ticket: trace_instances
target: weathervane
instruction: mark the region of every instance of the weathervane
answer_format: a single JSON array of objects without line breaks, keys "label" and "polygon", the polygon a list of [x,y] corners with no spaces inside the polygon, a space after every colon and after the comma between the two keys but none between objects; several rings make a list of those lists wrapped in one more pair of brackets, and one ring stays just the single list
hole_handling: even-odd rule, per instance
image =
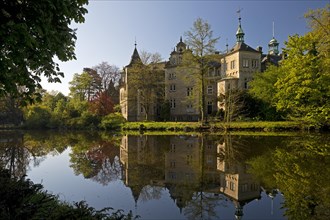
[{"label": "weathervane", "polygon": [[239,18],[240,21],[241,19],[241,14],[242,8],[239,7],[238,11],[237,11]]}]

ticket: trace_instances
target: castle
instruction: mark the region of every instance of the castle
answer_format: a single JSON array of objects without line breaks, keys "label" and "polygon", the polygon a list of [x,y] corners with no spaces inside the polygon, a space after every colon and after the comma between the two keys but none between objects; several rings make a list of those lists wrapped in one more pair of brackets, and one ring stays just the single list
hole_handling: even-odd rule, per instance
[{"label": "castle", "polygon": [[[155,73],[158,77],[158,86],[157,95],[148,97],[154,101],[147,103],[148,107],[147,112],[142,96],[142,91],[133,87],[132,74],[139,74],[132,71],[133,66],[142,62],[135,43],[135,48],[131,57],[130,63],[123,69],[120,87],[120,103],[122,115],[129,121],[141,121],[145,120],[147,115],[148,120],[194,121],[200,121],[200,105],[199,105],[201,90],[198,86],[196,75],[192,75],[193,67],[182,67],[183,54],[192,52],[184,42],[181,37],[175,48],[171,53],[168,61],[159,63],[155,69]],[[216,52],[212,57],[212,62],[208,62],[207,67],[207,72],[204,76],[204,110],[205,116],[212,115],[221,109],[226,109],[225,98],[221,99],[219,97],[225,97],[225,94],[233,89],[248,89],[248,83],[252,80],[255,73],[264,71],[269,63],[277,65],[282,58],[278,48],[279,44],[273,36],[268,45],[268,53],[264,55],[260,46],[255,49],[251,47],[244,42],[244,33],[241,23],[240,16],[236,36],[236,42],[232,49],[228,49],[223,53]],[[165,107],[164,103],[167,103],[168,112],[167,119],[161,114]]]}]

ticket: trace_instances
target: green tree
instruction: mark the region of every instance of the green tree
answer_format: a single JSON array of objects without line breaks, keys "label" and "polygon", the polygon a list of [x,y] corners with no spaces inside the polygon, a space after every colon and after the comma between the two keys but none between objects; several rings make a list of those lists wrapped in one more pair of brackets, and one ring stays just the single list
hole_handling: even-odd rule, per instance
[{"label": "green tree", "polygon": [[276,81],[275,86],[277,91],[275,96],[277,109],[286,112],[291,119],[301,119],[311,125],[317,126],[321,126],[325,124],[329,124],[330,120],[329,116],[330,112],[330,78],[329,69],[323,65],[324,61],[330,59],[327,57],[323,57],[321,53],[318,52],[318,39],[316,39],[312,31],[304,36],[298,36],[296,35],[289,38],[284,51],[288,56],[288,58],[282,61],[281,68],[285,74]]},{"label": "green tree", "polygon": [[282,112],[276,110],[276,103],[275,94],[278,92],[274,85],[281,76],[285,73],[282,68],[274,65],[269,65],[265,71],[261,73],[256,73],[253,80],[249,84],[249,88],[248,92],[255,100],[258,106],[257,112],[257,116],[261,117],[262,119],[271,120],[279,120],[283,114]]},{"label": "green tree", "polygon": [[25,126],[29,127],[30,128],[47,128],[49,124],[51,118],[51,114],[50,110],[47,106],[39,105],[30,105],[32,106],[28,106],[25,111]]},{"label": "green tree", "polygon": [[159,53],[153,53],[142,51],[140,56],[141,62],[134,63],[131,68],[129,78],[131,86],[136,92],[136,97],[133,97],[138,100],[138,103],[143,110],[145,116],[145,120],[149,120],[152,112],[155,114],[159,105],[163,103],[164,95],[163,88],[164,90],[163,79],[164,75],[163,68],[164,63],[161,63],[161,57]]},{"label": "green tree", "polygon": [[325,8],[311,11],[305,15],[312,30],[303,36],[294,35],[289,37],[283,50],[286,55],[286,59],[282,60],[279,67],[270,67],[264,73],[256,74],[254,81],[250,84],[252,88],[250,93],[264,104],[264,110],[269,114],[274,114],[274,106],[277,111],[277,116],[285,115],[292,120],[302,120],[309,126],[323,127],[330,124],[330,55],[329,57],[330,45],[329,41],[330,37],[330,18],[329,4]]},{"label": "green tree", "polygon": [[101,83],[101,79],[100,77],[95,70],[88,68],[84,68],[83,73],[81,74],[77,74],[79,73],[74,74],[73,81],[69,82],[70,86],[70,96],[81,100],[91,101],[97,93],[101,91],[102,86]]},{"label": "green tree", "polygon": [[19,1],[5,0],[1,2],[0,25],[0,44],[1,48],[0,59],[0,97],[10,93],[12,96],[21,97],[25,100],[30,102],[41,97],[37,89],[41,87],[40,81],[42,75],[46,77],[49,82],[60,82],[59,77],[65,75],[60,70],[58,65],[54,60],[55,56],[61,61],[66,61],[75,59],[75,55],[74,51],[76,38],[76,31],[70,27],[72,21],[79,23],[84,22],[84,15],[88,12],[84,7],[88,2],[88,0],[56,1],[49,0],[33,1]]},{"label": "green tree", "polygon": [[220,37],[213,38],[213,32],[209,23],[200,18],[199,18],[193,23],[193,27],[190,30],[185,32],[186,39],[186,43],[193,53],[192,57],[189,53],[185,53],[183,65],[187,64],[191,66],[192,63],[197,70],[191,73],[197,73],[197,77],[193,77],[198,79],[197,86],[199,89],[200,105],[199,103],[200,111],[200,119],[203,124],[206,118],[205,117],[206,112],[205,97],[205,75],[208,69],[208,65],[212,58],[211,54],[214,54],[215,50],[215,45]]}]

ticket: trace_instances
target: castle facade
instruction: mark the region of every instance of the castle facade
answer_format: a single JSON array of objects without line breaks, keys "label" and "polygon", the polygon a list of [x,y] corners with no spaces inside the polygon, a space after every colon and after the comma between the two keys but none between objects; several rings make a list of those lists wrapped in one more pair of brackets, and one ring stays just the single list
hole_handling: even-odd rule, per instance
[{"label": "castle facade", "polygon": [[[195,68],[192,66],[182,65],[183,61],[183,55],[186,53],[192,53],[188,46],[181,39],[171,53],[168,61],[156,64],[155,73],[158,77],[158,88],[154,87],[153,95],[146,95],[154,101],[145,102],[141,91],[133,86],[133,81],[129,79],[133,77],[133,74],[140,74],[133,71],[134,64],[142,63],[136,45],[131,59],[130,64],[125,67],[122,73],[120,92],[120,104],[123,116],[129,121],[141,121],[146,120],[146,114],[148,120],[194,121],[200,121],[200,111],[201,89],[204,89],[204,109],[205,117],[213,115],[218,111],[226,109],[226,98],[218,98],[225,97],[228,92],[235,89],[243,90],[249,88],[249,84],[256,72],[264,71],[269,63],[277,65],[282,58],[278,49],[279,44],[273,36],[268,45],[268,54],[263,54],[261,47],[253,48],[246,44],[244,40],[244,32],[241,25],[241,18],[239,18],[238,28],[236,34],[236,43],[231,49],[227,49],[224,53],[215,52],[212,56],[212,61],[207,63],[207,70],[204,76],[204,86],[200,88],[198,76],[194,74]],[[167,111],[167,116],[161,115],[165,108]]]}]

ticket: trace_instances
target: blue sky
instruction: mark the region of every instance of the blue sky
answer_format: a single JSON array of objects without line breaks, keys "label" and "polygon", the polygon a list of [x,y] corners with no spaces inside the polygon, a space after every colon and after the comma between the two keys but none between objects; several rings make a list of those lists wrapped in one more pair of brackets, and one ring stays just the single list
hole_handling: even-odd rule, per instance
[{"label": "blue sky", "polygon": [[72,24],[72,28],[77,28],[76,60],[60,64],[61,71],[66,75],[61,79],[62,83],[50,84],[43,80],[42,86],[49,91],[54,90],[59,91],[67,95],[69,94],[69,83],[72,79],[74,73],[82,73],[83,67],[92,67],[104,61],[117,66],[121,69],[129,63],[134,48],[135,38],[137,43],[137,49],[153,53],[157,52],[162,55],[163,60],[168,60],[170,53],[178,42],[181,36],[192,27],[194,21],[199,17],[208,22],[211,26],[215,37],[220,36],[216,49],[220,51],[225,50],[226,41],[231,48],[235,43],[235,35],[238,24],[238,9],[241,8],[242,27],[245,33],[245,42],[252,47],[262,46],[265,53],[267,50],[267,46],[273,35],[273,21],[275,25],[275,38],[279,41],[281,49],[290,35],[298,34],[302,35],[308,31],[304,13],[311,9],[324,8],[330,0],[317,1],[313,0],[288,1],[284,0],[274,1],[228,1],[223,0],[203,1],[190,1],[186,0],[178,1],[173,0],[155,1],[132,1],[123,0],[119,1],[107,0],[90,0],[87,8],[89,12],[85,17],[86,21],[82,24]]}]

